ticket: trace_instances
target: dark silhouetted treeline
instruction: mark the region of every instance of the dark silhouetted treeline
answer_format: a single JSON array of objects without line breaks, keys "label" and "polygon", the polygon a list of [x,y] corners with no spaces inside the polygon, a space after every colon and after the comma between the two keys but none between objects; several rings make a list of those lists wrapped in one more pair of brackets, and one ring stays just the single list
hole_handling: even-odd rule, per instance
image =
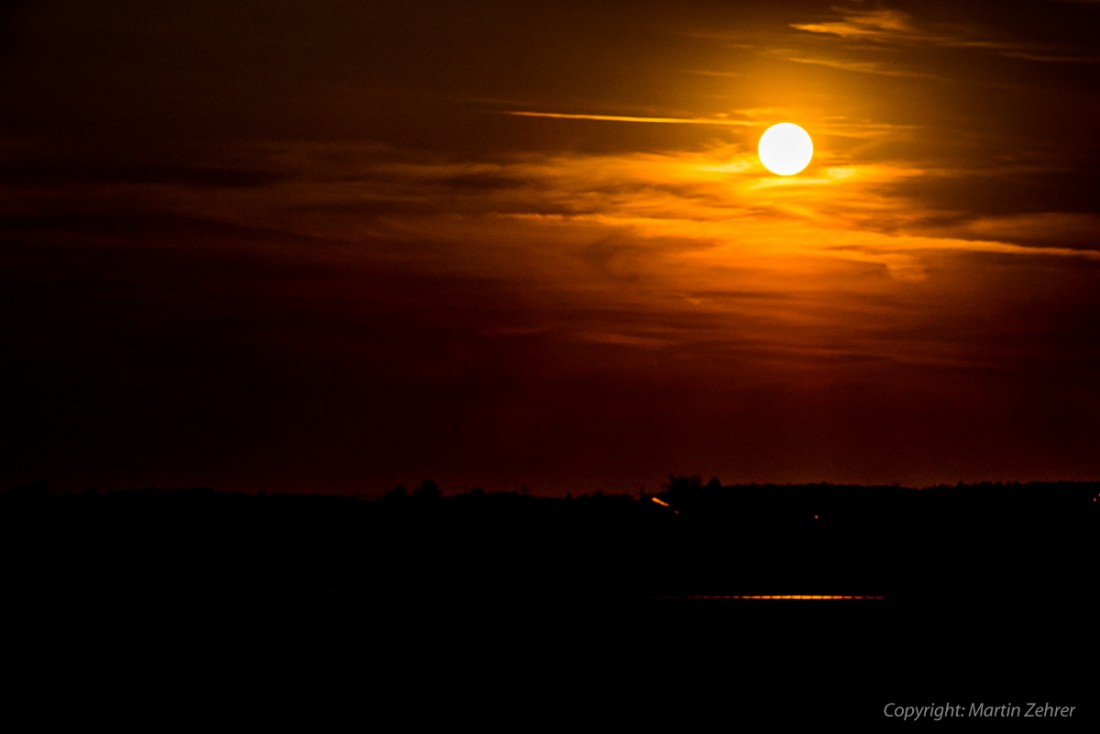
[{"label": "dark silhouetted treeline", "polygon": [[1075,597],[1086,591],[1081,580],[1097,529],[1099,483],[989,484],[909,489],[896,486],[727,486],[690,477],[673,477],[656,496],[596,495],[561,498],[477,491],[446,496],[430,481],[409,492],[397,487],[378,502],[338,496],[251,496],[201,489],[50,496],[41,488],[21,488],[3,496],[4,515],[13,527],[45,505],[57,592],[83,596],[239,600],[271,599],[388,605],[446,596],[450,604],[602,603],[647,604],[676,597],[785,594],[880,595],[890,604],[934,604],[948,598],[994,604],[1015,590]]},{"label": "dark silhouetted treeline", "polygon": [[[50,495],[42,484],[0,494],[0,520],[10,569],[5,583],[9,605],[32,599],[68,656],[93,667],[123,651],[132,658],[152,649],[158,671],[178,658],[219,658],[229,652],[280,669],[287,648],[315,661],[286,675],[351,667],[390,682],[385,693],[414,707],[446,685],[482,696],[522,696],[552,680],[571,680],[575,698],[632,680],[639,687],[615,688],[638,720],[661,711],[675,721],[728,699],[742,701],[764,694],[819,707],[775,710],[819,720],[828,709],[879,722],[882,704],[924,696],[1068,697],[1095,679],[1096,557],[1100,483],[989,484],[911,489],[895,486],[726,486],[692,477],[673,477],[656,496],[592,495],[562,498],[480,491],[449,495],[430,482],[371,501],[341,496],[253,496],[202,489]],[[846,601],[736,599],[792,594],[864,597]],[[424,675],[435,676],[422,692],[414,687]]]}]

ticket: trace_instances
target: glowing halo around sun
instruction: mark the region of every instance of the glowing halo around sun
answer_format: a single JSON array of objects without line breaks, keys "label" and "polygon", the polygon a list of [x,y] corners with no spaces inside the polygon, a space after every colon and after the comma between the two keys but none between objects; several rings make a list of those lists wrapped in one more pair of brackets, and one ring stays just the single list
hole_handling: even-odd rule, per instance
[{"label": "glowing halo around sun", "polygon": [[763,166],[771,172],[779,175],[786,176],[797,174],[807,167],[813,156],[813,143],[808,133],[796,124],[783,122],[769,127],[761,136],[758,147],[758,155]]}]

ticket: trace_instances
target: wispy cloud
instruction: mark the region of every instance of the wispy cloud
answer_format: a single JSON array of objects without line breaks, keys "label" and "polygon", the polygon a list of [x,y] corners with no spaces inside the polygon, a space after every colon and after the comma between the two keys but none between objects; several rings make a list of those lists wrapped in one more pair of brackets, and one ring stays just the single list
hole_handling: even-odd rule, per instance
[{"label": "wispy cloud", "polygon": [[913,24],[910,16],[900,11],[884,9],[874,10],[847,10],[840,20],[811,23],[792,24],[793,28],[809,32],[835,35],[847,38],[857,38],[881,41],[904,39],[924,36]]},{"label": "wispy cloud", "polygon": [[931,74],[899,68],[896,64],[874,61],[862,61],[833,58],[784,55],[781,57],[790,62],[822,66],[847,71],[893,77],[926,78],[938,78]]},{"label": "wispy cloud", "polygon": [[592,114],[586,113],[568,113],[525,111],[508,111],[503,114],[515,116],[527,117],[615,122],[662,124],[702,125],[721,126],[752,126],[754,122],[721,117],[704,117],[692,118],[670,117],[615,115]]},{"label": "wispy cloud", "polygon": [[988,216],[964,219],[951,227],[938,230],[943,233],[961,237],[1022,243],[1049,249],[1053,254],[1065,254],[1076,253],[1094,259],[1100,255],[1100,216],[1083,213],[1055,212],[1034,212],[996,216]]},{"label": "wispy cloud", "polygon": [[[1009,255],[1097,259],[1096,217],[1055,212],[981,218],[927,205],[910,182],[965,177],[968,171],[943,171],[897,161],[853,162],[824,147],[805,174],[791,178],[774,177],[762,169],[753,150],[731,143],[686,150],[597,155],[533,153],[473,161],[381,149],[377,146],[292,146],[235,153],[252,186],[195,186],[190,180],[110,180],[96,186],[53,186],[23,191],[19,200],[8,199],[9,226],[15,219],[32,223],[63,203],[69,212],[95,212],[123,196],[130,201],[131,218],[213,221],[236,233],[261,223],[286,234],[278,246],[285,257],[299,247],[311,258],[379,258],[416,262],[424,251],[396,243],[430,243],[431,267],[505,277],[500,265],[519,243],[544,242],[546,262],[541,270],[550,280],[575,267],[591,268],[591,278],[608,277],[619,283],[657,272],[674,260],[684,267],[689,253],[737,259],[782,256],[876,262],[896,278],[922,278],[926,253],[949,250]],[[557,119],[750,126],[755,117],[779,114],[774,110],[738,110],[733,119],[647,117],[530,112],[508,113]],[[818,129],[834,137],[896,141],[905,128],[837,119],[821,122]],[[248,248],[262,247],[262,237],[251,237]],[[480,241],[476,254],[461,244]],[[390,242],[382,249],[363,242]],[[134,224],[135,239],[146,236]],[[54,230],[65,223],[54,217]]]},{"label": "wispy cloud", "polygon": [[[1044,63],[1075,64],[1096,64],[1099,59],[1091,47],[1081,49],[1081,53],[1067,52],[1065,47],[990,37],[987,27],[971,24],[923,22],[902,11],[882,8],[870,10],[833,8],[840,18],[815,22],[791,24],[792,28],[810,33],[834,36],[853,42],[868,42],[885,45],[926,45],[947,48],[985,50],[1009,57]],[[859,65],[849,65],[851,71],[860,71]]]},{"label": "wispy cloud", "polygon": [[1039,51],[1005,51],[1003,56],[1044,63],[1093,65],[1100,64],[1100,55],[1080,54],[1067,54],[1041,50]]}]

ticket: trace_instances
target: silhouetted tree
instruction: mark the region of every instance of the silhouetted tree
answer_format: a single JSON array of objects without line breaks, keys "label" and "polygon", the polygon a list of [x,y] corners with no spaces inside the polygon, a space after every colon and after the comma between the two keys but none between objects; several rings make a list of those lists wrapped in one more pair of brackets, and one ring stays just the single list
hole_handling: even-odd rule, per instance
[{"label": "silhouetted tree", "polygon": [[704,485],[699,475],[678,475],[670,474],[668,482],[658,497],[679,509],[686,509],[690,507],[697,507],[704,502],[710,503],[721,496],[722,484],[716,476],[712,478]]},{"label": "silhouetted tree", "polygon": [[441,497],[441,491],[434,481],[430,479],[424,479],[417,487],[414,491],[413,496],[418,499],[423,500],[434,500]]},{"label": "silhouetted tree", "polygon": [[398,484],[385,494],[384,499],[389,502],[399,502],[408,498],[408,492],[405,486]]},{"label": "silhouetted tree", "polygon": [[699,475],[676,475],[670,474],[666,488],[660,495],[663,499],[671,504],[677,504],[692,500],[698,496],[702,488],[702,481]]}]

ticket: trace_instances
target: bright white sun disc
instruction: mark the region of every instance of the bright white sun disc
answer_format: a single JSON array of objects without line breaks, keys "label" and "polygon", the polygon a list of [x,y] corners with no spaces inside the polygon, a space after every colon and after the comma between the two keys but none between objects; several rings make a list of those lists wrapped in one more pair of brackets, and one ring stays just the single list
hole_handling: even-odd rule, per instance
[{"label": "bright white sun disc", "polygon": [[775,174],[787,176],[797,174],[806,168],[813,156],[813,143],[808,133],[802,128],[792,123],[779,123],[768,128],[761,136],[758,147],[759,158],[764,167]]}]

